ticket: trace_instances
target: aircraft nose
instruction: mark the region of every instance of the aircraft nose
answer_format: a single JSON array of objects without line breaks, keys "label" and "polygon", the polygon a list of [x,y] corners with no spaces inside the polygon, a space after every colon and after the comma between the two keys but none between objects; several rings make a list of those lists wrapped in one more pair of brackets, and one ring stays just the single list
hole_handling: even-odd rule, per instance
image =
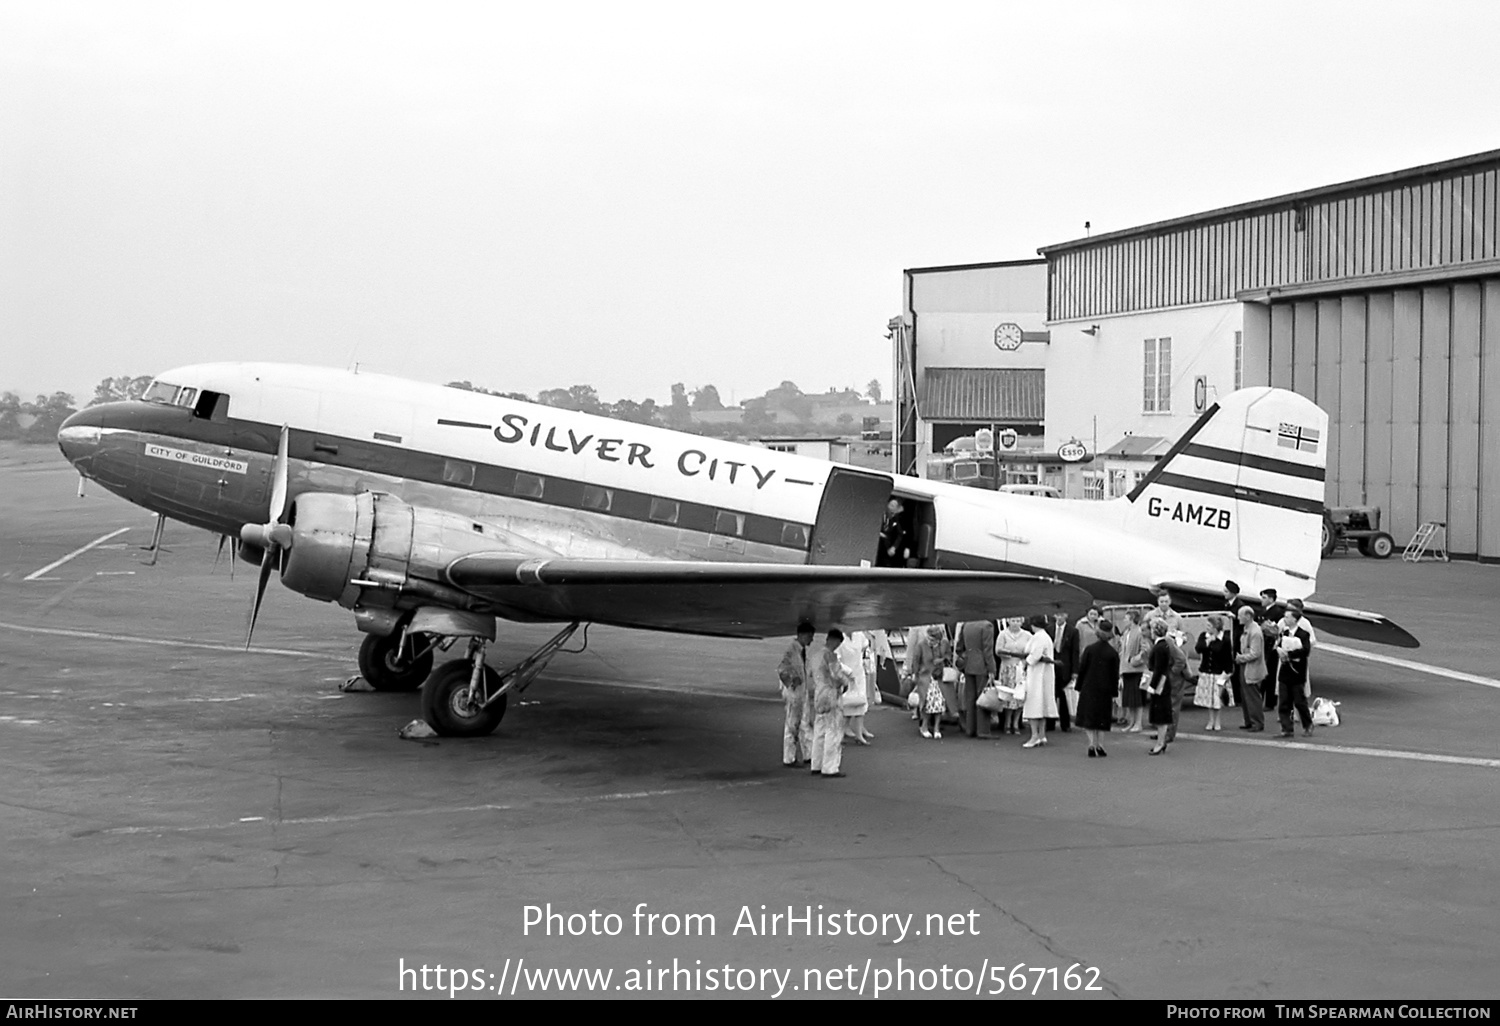
[{"label": "aircraft nose", "polygon": [[98,450],[103,428],[103,411],[96,407],[78,411],[64,421],[58,432],[58,444],[65,457],[81,470]]}]

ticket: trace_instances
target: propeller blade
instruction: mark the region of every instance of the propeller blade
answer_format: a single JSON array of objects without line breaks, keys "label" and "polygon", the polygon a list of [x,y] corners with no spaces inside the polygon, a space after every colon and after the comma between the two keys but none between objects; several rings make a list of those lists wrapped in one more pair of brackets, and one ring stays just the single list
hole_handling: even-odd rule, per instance
[{"label": "propeller blade", "polygon": [[273,480],[269,519],[268,523],[279,523],[285,511],[284,509],[288,487],[288,464],[289,426],[284,423],[280,431],[277,453],[273,469]]},{"label": "propeller blade", "polygon": [[227,535],[220,535],[215,558],[211,572],[216,571],[222,556],[227,539]]},{"label": "propeller blade", "polygon": [[248,623],[245,647],[248,650],[261,606],[264,594],[273,566],[273,560],[270,552],[266,552],[262,559],[256,592]]}]

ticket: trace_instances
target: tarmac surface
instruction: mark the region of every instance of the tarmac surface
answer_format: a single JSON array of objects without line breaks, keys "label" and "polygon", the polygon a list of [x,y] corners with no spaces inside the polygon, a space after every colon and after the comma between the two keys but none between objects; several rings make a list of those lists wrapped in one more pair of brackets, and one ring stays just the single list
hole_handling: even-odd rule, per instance
[{"label": "tarmac surface", "polygon": [[[1324,563],[1319,599],[1386,612],[1424,641],[1416,652],[1344,645],[1474,676],[1465,680],[1324,650],[1313,656],[1316,692],[1341,702],[1344,724],[1289,743],[1233,731],[1206,735],[1203,711],[1185,712],[1183,741],[1151,759],[1145,735],[1111,735],[1108,760],[1086,759],[1082,733],[1058,734],[1041,750],[954,736],[924,742],[901,710],[872,709],[873,746],[845,751],[845,780],[781,768],[774,668],[783,642],[741,643],[594,628],[583,653],[561,655],[488,739],[400,741],[395,730],[421,713],[417,696],[339,692],[360,642],[348,612],[270,586],[251,654],[241,651],[255,568],[213,563],[217,538],[169,523],[159,564],[145,566],[152,517],[92,486],[86,499],[55,448],[0,448],[0,997],[446,997],[459,966],[470,997],[540,996],[536,970],[612,970],[594,994],[727,992],[766,996],[805,996],[819,970],[824,984],[903,996],[992,994],[1022,964],[1027,995],[1152,998],[1494,998],[1500,947],[1500,760],[1494,626],[1500,622],[1500,568],[1335,557]],[[778,930],[776,937],[734,928],[744,907],[758,920],[762,905],[872,929],[874,936]],[[619,914],[618,936],[546,936],[525,910],[550,904],[553,912]],[[518,658],[552,631],[506,625],[490,661]],[[674,914],[714,915],[714,935],[668,936]],[[127,529],[38,576],[37,571],[119,528]]]}]

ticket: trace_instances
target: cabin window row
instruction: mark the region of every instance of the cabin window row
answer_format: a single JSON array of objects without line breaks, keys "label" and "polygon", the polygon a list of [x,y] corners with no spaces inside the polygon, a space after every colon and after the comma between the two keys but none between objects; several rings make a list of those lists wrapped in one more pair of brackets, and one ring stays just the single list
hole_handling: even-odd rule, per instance
[{"label": "cabin window row", "polygon": [[524,472],[486,466],[445,458],[441,478],[444,484],[545,502],[564,507],[585,510],[774,545],[806,549],[809,531],[806,525],[657,496]]}]

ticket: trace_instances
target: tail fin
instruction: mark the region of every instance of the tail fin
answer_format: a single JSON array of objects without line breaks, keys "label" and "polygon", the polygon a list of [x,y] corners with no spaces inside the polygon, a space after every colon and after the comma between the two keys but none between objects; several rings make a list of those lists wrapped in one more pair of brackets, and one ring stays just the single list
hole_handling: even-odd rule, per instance
[{"label": "tail fin", "polygon": [[1327,414],[1310,400],[1287,390],[1262,387],[1238,390],[1208,409],[1188,430],[1127,497],[1133,507],[1131,522],[1154,538],[1226,559],[1239,559],[1308,580],[1316,579],[1320,559],[1327,443]]}]

